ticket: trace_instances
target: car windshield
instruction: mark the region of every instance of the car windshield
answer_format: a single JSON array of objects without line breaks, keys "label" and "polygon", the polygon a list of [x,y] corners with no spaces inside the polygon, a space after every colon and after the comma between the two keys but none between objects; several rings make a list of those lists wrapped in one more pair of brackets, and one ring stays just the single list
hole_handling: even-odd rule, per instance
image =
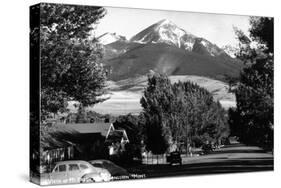
[{"label": "car windshield", "polygon": [[105,168],[115,168],[117,166],[111,163],[105,162],[104,165]]},{"label": "car windshield", "polygon": [[113,164],[111,162],[107,161],[102,161],[102,163],[108,165]]},{"label": "car windshield", "polygon": [[103,168],[103,165],[100,163],[91,163],[94,167]]},{"label": "car windshield", "polygon": [[57,172],[58,172],[58,166],[52,171]]}]

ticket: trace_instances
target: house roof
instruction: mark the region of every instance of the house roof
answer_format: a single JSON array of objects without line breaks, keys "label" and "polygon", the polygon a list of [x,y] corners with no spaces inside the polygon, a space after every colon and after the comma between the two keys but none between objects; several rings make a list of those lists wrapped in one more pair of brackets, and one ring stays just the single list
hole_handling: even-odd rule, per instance
[{"label": "house roof", "polygon": [[101,133],[102,136],[106,136],[111,125],[111,123],[96,122],[94,123],[82,123],[68,124],[58,123],[55,125],[57,131],[66,132],[71,132],[86,133]]},{"label": "house roof", "polygon": [[48,137],[50,138],[46,140],[40,142],[42,148],[45,149],[51,149],[64,148],[69,146],[73,146],[74,144],[72,142],[61,139],[57,139],[52,137]]},{"label": "house roof", "polygon": [[109,133],[106,139],[107,139],[107,141],[119,140],[119,142],[122,138],[126,141],[129,141],[125,130],[123,129],[119,130],[114,130]]},{"label": "house roof", "polygon": [[[117,140],[124,139],[125,141],[129,141],[125,130],[123,129],[115,129],[112,123],[94,122],[96,123],[74,123],[76,124],[68,123],[70,124],[58,123],[52,125],[52,129],[53,130],[48,133],[48,137],[42,142],[41,143],[41,147],[45,149],[50,149],[61,148],[69,146],[74,145],[81,142],[81,138],[88,139],[87,135],[90,134],[98,134],[105,137],[107,141]],[[90,137],[93,138],[95,137]]]}]

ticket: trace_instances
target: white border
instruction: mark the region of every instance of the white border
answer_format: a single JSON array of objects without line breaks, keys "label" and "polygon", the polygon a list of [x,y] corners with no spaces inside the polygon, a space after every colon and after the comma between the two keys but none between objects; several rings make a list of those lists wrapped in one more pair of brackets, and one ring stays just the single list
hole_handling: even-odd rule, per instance
[{"label": "white border", "polygon": [[[29,41],[28,37],[29,29],[29,5],[41,2],[36,0],[22,1],[10,0],[1,2],[1,27],[0,31],[1,43],[0,81],[1,90],[0,94],[1,100],[0,106],[1,112],[0,130],[1,148],[0,160],[1,164],[0,173],[0,187],[37,187],[28,182],[28,157],[29,113],[29,51]],[[275,17],[275,41],[277,41],[275,47],[275,172],[246,173],[240,174],[216,175],[194,176],[175,178],[167,178],[131,181],[123,181],[110,183],[98,184],[79,185],[81,187],[99,187],[108,188],[112,186],[126,188],[136,187],[141,188],[157,186],[170,187],[217,187],[229,188],[246,187],[276,187],[278,181],[280,177],[280,139],[281,135],[280,128],[280,83],[280,55],[280,7],[277,0],[234,0],[230,1],[222,0],[194,0],[190,1],[186,0],[141,0],[137,1],[127,0],[45,0],[49,2],[78,4],[123,7],[172,10],[201,12],[267,16]],[[68,187],[77,187],[77,185],[68,185]]]}]

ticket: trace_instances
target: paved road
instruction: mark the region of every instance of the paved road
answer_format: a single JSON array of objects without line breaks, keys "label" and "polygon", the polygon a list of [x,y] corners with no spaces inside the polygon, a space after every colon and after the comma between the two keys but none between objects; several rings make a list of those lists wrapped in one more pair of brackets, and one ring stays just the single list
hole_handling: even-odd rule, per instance
[{"label": "paved road", "polygon": [[240,145],[227,146],[208,155],[199,156],[193,157],[183,157],[183,165],[179,166],[172,166],[168,164],[154,165],[141,165],[133,168],[129,168],[128,171],[132,173],[139,174],[144,174],[148,178],[156,177],[179,176],[206,174],[229,173],[243,172],[264,171],[268,171],[273,170],[273,156],[271,153],[267,153],[258,147],[246,146],[239,144]]}]

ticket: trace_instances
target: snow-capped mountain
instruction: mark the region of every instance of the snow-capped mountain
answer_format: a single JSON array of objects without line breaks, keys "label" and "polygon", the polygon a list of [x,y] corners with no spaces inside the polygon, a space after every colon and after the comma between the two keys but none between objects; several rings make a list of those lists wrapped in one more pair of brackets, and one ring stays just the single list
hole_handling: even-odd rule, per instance
[{"label": "snow-capped mountain", "polygon": [[166,19],[164,19],[150,26],[134,36],[130,39],[131,42],[146,43],[165,43],[174,45],[180,48],[187,49],[185,50],[191,51],[195,40],[197,37],[192,34],[187,32],[170,21]]},{"label": "snow-capped mountain", "polygon": [[192,75],[205,76],[209,78],[219,79],[224,81],[227,76],[235,77],[239,76],[242,65],[238,60],[231,57],[215,44],[212,43],[206,39],[194,35],[177,26],[177,25],[168,20],[161,20],[138,33],[129,40],[127,40],[115,34],[111,35],[107,34],[100,37],[101,39],[108,36],[113,36],[113,40],[107,40],[108,45],[104,45],[105,54],[103,61],[106,68],[111,72],[110,79],[116,81],[145,75],[151,70],[168,75]]},{"label": "snow-capped mountain", "polygon": [[[99,105],[96,105],[95,110],[106,113],[110,112],[115,113],[138,113],[142,110],[139,101],[147,84],[147,75],[151,72],[155,72],[168,75],[172,82],[183,81],[191,81],[209,90],[213,95],[224,107],[234,105],[235,107],[235,96],[228,93],[228,84],[225,83],[229,77],[234,78],[239,77],[241,70],[244,66],[242,62],[227,55],[225,51],[206,39],[194,35],[179,27],[169,20],[161,20],[138,33],[129,40],[127,40],[114,33],[106,33],[99,38],[103,44],[104,54],[102,62],[108,71],[108,87],[112,92],[111,99]],[[122,107],[126,102],[128,111],[122,111]]]},{"label": "snow-capped mountain", "polygon": [[105,45],[118,41],[126,41],[126,38],[124,36],[118,35],[115,33],[110,33],[108,32],[103,34],[97,38],[101,44]]},{"label": "snow-capped mountain", "polygon": [[223,51],[225,50],[220,49],[217,45],[213,44],[207,40],[203,38],[196,38],[196,39],[194,43],[192,51],[196,53],[199,53],[204,55],[217,56],[229,56]]},{"label": "snow-capped mountain", "polygon": [[222,48],[230,57],[235,58],[237,53],[238,53],[238,47],[236,47],[229,45],[226,45],[222,46]]},{"label": "snow-capped mountain", "polygon": [[227,56],[227,54],[221,49],[218,46],[203,38],[198,37],[190,33],[179,27],[171,21],[164,19],[150,26],[137,34],[130,39],[131,42],[136,42],[145,44],[150,43],[166,43],[188,51],[191,51],[206,55],[214,56],[218,56],[222,55]]}]

